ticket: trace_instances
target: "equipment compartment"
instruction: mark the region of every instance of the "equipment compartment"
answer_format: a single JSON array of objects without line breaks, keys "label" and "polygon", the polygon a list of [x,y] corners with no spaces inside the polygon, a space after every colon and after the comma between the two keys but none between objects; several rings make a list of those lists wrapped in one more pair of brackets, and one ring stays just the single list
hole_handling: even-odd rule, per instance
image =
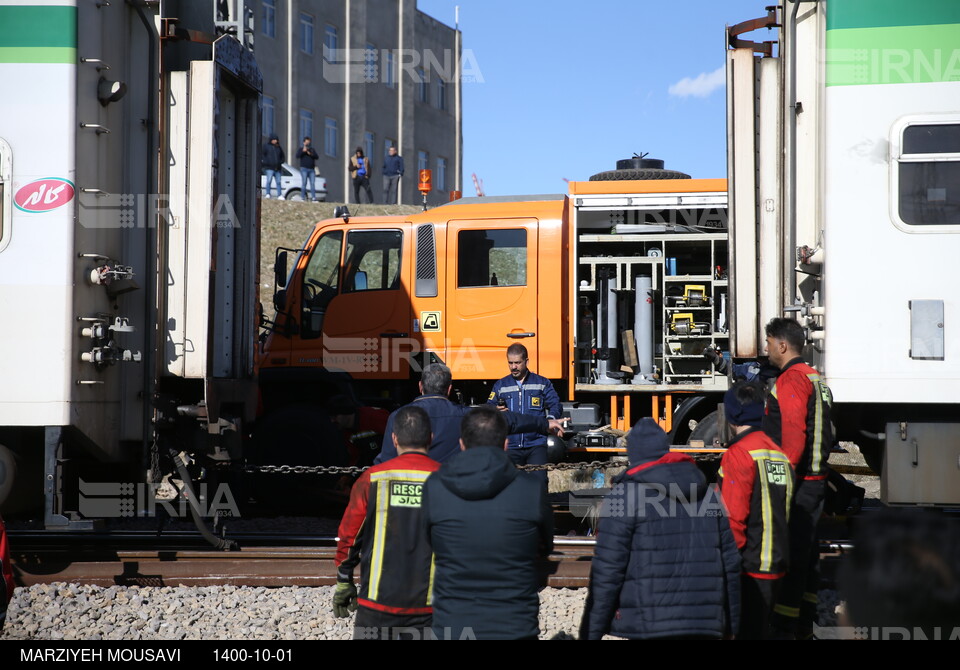
[{"label": "equipment compartment", "polygon": [[[714,224],[716,219],[725,221],[726,207],[693,207],[683,210],[651,207],[628,210],[605,209],[594,205],[589,197],[578,198],[574,253],[577,284],[575,386],[577,390],[699,390],[724,390],[727,386],[727,377],[717,372],[713,363],[703,354],[707,348],[728,352],[727,303],[728,234]],[[706,226],[690,227],[689,221],[707,221]]]}]

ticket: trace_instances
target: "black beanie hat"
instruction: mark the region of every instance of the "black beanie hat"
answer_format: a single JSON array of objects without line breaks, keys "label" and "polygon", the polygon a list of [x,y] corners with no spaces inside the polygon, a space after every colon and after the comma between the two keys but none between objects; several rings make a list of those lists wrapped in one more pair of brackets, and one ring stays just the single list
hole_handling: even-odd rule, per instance
[{"label": "black beanie hat", "polygon": [[643,418],[633,426],[626,438],[628,458],[631,465],[638,465],[654,461],[659,459],[669,452],[669,438],[660,426],[651,418]]},{"label": "black beanie hat", "polygon": [[764,411],[764,403],[760,401],[753,402],[743,405],[737,397],[737,387],[735,386],[726,392],[724,398],[724,410],[726,419],[729,424],[740,426],[745,426],[760,427]]}]

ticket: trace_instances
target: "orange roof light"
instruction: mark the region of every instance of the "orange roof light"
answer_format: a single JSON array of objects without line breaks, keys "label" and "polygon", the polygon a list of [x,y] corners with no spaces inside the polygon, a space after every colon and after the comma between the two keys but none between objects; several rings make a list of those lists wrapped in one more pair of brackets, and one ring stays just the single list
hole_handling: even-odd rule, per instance
[{"label": "orange roof light", "polygon": [[432,190],[432,173],[430,169],[420,169],[419,174],[418,189],[421,193],[426,194]]}]

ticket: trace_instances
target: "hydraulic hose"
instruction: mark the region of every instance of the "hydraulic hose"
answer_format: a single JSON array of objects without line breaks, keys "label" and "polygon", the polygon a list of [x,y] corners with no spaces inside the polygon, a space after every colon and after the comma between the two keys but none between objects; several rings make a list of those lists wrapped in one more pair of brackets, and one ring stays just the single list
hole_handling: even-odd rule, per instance
[{"label": "hydraulic hose", "polygon": [[197,528],[206,541],[217,549],[223,551],[239,551],[239,546],[235,541],[224,538],[219,538],[208,529],[202,519],[198,506],[198,499],[193,488],[190,476],[183,461],[179,457],[179,453],[170,447],[169,453],[177,469],[187,494],[191,516]]}]

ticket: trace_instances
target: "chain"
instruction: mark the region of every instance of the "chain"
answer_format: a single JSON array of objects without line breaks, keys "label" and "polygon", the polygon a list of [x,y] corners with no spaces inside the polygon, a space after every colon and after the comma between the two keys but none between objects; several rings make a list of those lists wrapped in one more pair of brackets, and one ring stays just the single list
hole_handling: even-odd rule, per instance
[{"label": "chain", "polygon": [[627,465],[626,461],[594,461],[590,462],[569,462],[550,464],[517,466],[518,469],[525,471],[561,471],[570,470],[595,469],[603,469],[613,467],[624,467]]},{"label": "chain", "polygon": [[245,472],[271,474],[343,474],[358,475],[371,467],[343,466],[314,466],[292,465],[244,465],[240,469]]},{"label": "chain", "polygon": [[[285,474],[344,475],[358,475],[371,467],[345,466],[314,466],[292,465],[252,465],[248,464],[239,468],[244,472],[268,474]],[[551,464],[515,466],[520,470],[529,471],[556,471],[598,469],[604,469],[614,467],[623,467],[627,465],[626,461],[593,461],[591,462],[568,462]],[[720,454],[704,454],[694,456],[697,461],[714,461],[720,458]]]},{"label": "chain", "polygon": [[160,472],[160,463],[159,444],[155,435],[150,444],[149,449],[150,464],[149,466],[151,483],[161,483],[164,474]]}]

